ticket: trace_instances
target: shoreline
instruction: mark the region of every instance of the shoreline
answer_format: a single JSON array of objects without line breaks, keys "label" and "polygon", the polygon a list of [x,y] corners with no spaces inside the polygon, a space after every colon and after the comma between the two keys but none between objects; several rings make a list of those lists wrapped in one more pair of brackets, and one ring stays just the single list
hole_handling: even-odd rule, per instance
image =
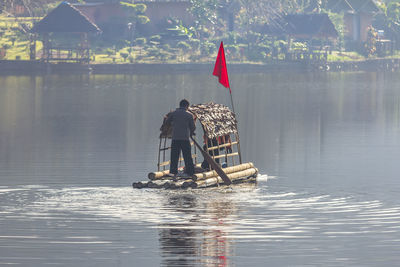
[{"label": "shoreline", "polygon": [[[148,63],[104,64],[91,64],[69,63],[62,62],[60,63],[45,63],[41,61],[7,60],[0,60],[0,75],[41,74],[58,74],[62,73],[71,74],[147,74],[160,73],[164,74],[199,73],[207,73],[214,68],[214,62],[204,63]],[[393,59],[382,58],[378,59],[368,59],[361,61],[331,62],[294,61],[288,62],[282,61],[267,63],[229,63],[228,68],[230,73],[262,73],[274,71],[366,71],[395,71],[400,69],[400,58]]]}]

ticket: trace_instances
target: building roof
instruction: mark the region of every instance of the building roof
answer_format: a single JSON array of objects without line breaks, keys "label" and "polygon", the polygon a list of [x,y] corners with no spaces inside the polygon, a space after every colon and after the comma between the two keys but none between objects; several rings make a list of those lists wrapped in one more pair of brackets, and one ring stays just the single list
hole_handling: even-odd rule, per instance
[{"label": "building roof", "polygon": [[379,12],[379,8],[376,5],[372,0],[328,0],[326,7],[330,10],[337,13],[344,12],[355,12],[374,13]]},{"label": "building roof", "polygon": [[357,12],[361,12],[372,13],[379,12],[379,8],[376,5],[372,0],[346,0],[350,5],[353,9],[353,10]]},{"label": "building roof", "polygon": [[345,12],[350,12],[354,11],[351,5],[345,0],[328,0],[326,4],[326,8],[331,11],[336,13]]},{"label": "building roof", "polygon": [[83,14],[77,9],[67,2],[63,2],[45,16],[42,20],[35,24],[31,31],[33,32],[42,33],[49,32],[78,33],[101,32],[100,28],[92,22]]},{"label": "building roof", "polygon": [[270,24],[265,26],[264,31],[265,33],[275,35],[288,35],[295,36],[301,38],[338,38],[338,33],[328,15],[323,13],[324,14],[293,14],[287,15],[274,21]]},{"label": "building roof", "polygon": [[[189,107],[189,111],[194,114],[201,124],[203,128],[205,135],[210,139],[231,134],[235,134],[238,133],[237,128],[237,123],[235,115],[228,107],[221,104],[217,104],[210,102],[211,103],[199,104],[193,105]],[[164,122],[161,128],[161,132],[160,137],[171,137],[172,129],[171,125],[167,125],[166,126]]]}]

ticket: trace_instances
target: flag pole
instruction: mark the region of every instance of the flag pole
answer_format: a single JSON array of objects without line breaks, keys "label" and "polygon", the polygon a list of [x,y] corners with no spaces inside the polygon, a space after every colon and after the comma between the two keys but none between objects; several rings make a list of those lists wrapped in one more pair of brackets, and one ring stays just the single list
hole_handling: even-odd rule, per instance
[{"label": "flag pole", "polygon": [[230,90],[230,96],[232,108],[232,110],[236,117],[236,115],[233,101],[232,91],[231,93],[231,88],[229,88]]},{"label": "flag pole", "polygon": [[[219,83],[220,83],[225,87],[229,89],[230,96],[232,108],[233,113],[237,123],[237,119],[234,107],[232,92],[229,83],[228,73],[227,71],[225,55],[224,51],[223,42],[221,41],[213,73],[213,75],[218,77],[219,79]],[[237,147],[239,155],[239,160],[241,164],[242,162],[240,147],[240,142],[238,133],[236,133]]]},{"label": "flag pole", "polygon": [[225,54],[224,51],[223,42],[221,41],[214,69],[213,74],[213,75],[218,77],[219,78],[219,82],[225,87],[229,89],[230,96],[232,108],[233,113],[236,115],[234,107],[232,92],[230,87],[227,69],[226,64]]}]

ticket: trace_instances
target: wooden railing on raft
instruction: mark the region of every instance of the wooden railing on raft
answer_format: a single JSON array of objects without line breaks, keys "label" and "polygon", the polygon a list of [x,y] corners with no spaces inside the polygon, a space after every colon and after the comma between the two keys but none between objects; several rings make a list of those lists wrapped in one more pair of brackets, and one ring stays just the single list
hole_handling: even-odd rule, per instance
[{"label": "wooden railing on raft", "polygon": [[[218,160],[224,158],[227,165],[234,166],[242,163],[240,148],[240,143],[238,134],[232,134],[224,136],[225,140],[223,143],[216,141],[219,143],[216,145],[212,145],[212,141],[210,147],[207,141],[206,143],[206,151],[212,156],[214,160]],[[167,142],[168,138],[164,137],[160,137],[158,158],[157,169],[159,171],[164,171],[169,169],[170,161],[170,157],[171,141]],[[196,146],[195,147],[192,141],[190,146],[194,146],[192,157],[195,165],[198,164],[198,158]],[[184,159],[180,156],[178,165],[180,168],[183,164]],[[225,153],[220,153],[223,149]],[[218,149],[218,153],[214,152]],[[227,161],[230,159],[230,162]],[[238,157],[238,159],[234,158]]]}]

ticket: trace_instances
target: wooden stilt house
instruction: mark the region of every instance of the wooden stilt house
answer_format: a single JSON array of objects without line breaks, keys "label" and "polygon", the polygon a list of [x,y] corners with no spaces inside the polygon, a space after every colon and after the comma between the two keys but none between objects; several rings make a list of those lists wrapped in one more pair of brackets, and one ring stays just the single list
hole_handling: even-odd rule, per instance
[{"label": "wooden stilt house", "polygon": [[59,5],[41,20],[34,25],[31,31],[35,36],[35,44],[38,37],[43,41],[43,49],[38,54],[40,59],[49,62],[48,61],[89,63],[90,59],[90,49],[88,35],[92,33],[96,34],[101,32],[100,28],[92,22],[83,14],[77,9],[67,2],[63,2]]},{"label": "wooden stilt house", "polygon": [[[288,45],[285,52],[285,60],[301,60],[321,62],[327,62],[327,50],[331,41],[334,42],[338,36],[338,33],[328,15],[324,13],[319,14],[315,13],[311,14],[291,14],[278,18],[271,23],[264,26],[263,31],[266,34],[273,36],[287,37]],[[297,50],[292,48],[293,41],[300,41],[308,43],[306,49]],[[312,45],[312,40],[320,40],[319,44],[328,44],[326,45],[320,45],[316,47]]]}]

